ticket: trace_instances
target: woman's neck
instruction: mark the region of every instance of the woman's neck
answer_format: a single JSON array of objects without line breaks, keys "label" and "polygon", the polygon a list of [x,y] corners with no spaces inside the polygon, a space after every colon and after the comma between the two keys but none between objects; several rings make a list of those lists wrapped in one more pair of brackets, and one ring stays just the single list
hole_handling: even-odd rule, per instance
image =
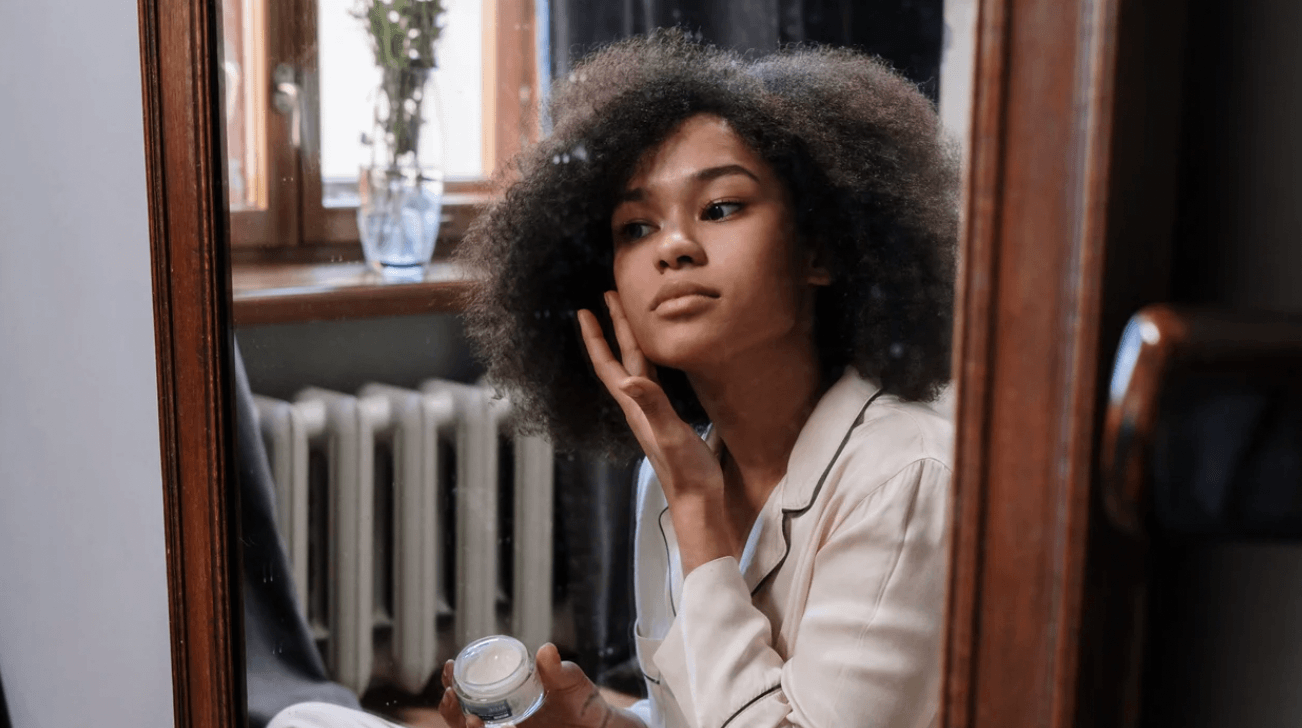
[{"label": "woman's neck", "polygon": [[721,453],[730,512],[740,533],[746,533],[758,512],[786,471],[789,457],[800,432],[824,389],[816,350],[810,337],[803,336],[782,345],[769,348],[762,354],[739,357],[707,372],[688,372],[688,378],[722,443]]}]

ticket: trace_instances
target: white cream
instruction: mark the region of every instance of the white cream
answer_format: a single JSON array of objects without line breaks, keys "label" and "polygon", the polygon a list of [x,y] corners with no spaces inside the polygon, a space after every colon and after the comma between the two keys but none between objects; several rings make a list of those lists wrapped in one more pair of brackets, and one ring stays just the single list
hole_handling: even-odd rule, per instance
[{"label": "white cream", "polygon": [[465,678],[468,683],[479,685],[488,685],[500,682],[511,676],[522,664],[522,654],[512,646],[498,639],[484,645],[476,655],[468,662],[465,672]]},{"label": "white cream", "polygon": [[465,712],[479,716],[488,728],[521,721],[536,711],[543,701],[543,688],[534,668],[533,658],[523,644],[510,636],[499,635],[482,638],[466,646],[455,660],[453,673],[455,689]]}]

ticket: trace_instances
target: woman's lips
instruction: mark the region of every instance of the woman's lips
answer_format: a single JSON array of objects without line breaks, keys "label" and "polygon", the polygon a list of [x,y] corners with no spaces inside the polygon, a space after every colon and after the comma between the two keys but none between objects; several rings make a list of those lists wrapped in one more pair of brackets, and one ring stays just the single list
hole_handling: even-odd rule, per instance
[{"label": "woman's lips", "polygon": [[678,280],[666,283],[661,287],[652,300],[650,310],[662,313],[685,311],[690,310],[711,300],[720,297],[718,291],[694,282]]},{"label": "woman's lips", "polygon": [[659,317],[672,318],[691,315],[700,312],[715,302],[718,298],[699,294],[688,294],[667,299],[654,310]]}]

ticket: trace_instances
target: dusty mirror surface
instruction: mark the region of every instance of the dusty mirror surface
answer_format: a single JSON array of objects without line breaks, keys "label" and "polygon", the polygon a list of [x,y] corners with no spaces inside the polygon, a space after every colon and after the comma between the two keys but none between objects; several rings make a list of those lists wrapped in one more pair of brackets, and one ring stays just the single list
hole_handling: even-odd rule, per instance
[{"label": "dusty mirror surface", "polygon": [[[261,726],[288,704],[314,699],[360,708],[412,725],[440,725],[441,665],[472,639],[495,633],[514,634],[532,650],[549,641],[603,688],[609,702],[624,704],[645,696],[648,682],[633,637],[633,576],[636,467],[592,456],[556,455],[547,439],[513,434],[511,401],[493,398],[460,319],[466,274],[448,261],[471,221],[496,194],[486,180],[521,148],[549,135],[549,120],[537,114],[553,78],[565,78],[586,49],[655,27],[681,24],[715,43],[761,57],[781,44],[803,40],[856,47],[884,56],[935,103],[952,143],[966,141],[975,2],[933,2],[871,13],[846,2],[841,16],[800,6],[778,19],[731,7],[739,3],[651,3],[646,12],[588,11],[580,3],[473,0],[401,2],[223,0],[224,131],[230,222],[237,383],[236,456],[241,503],[249,725]],[[370,261],[362,246],[379,186],[364,170],[394,166],[404,134],[411,134],[416,184],[393,223],[412,246],[437,223],[430,265]],[[394,56],[398,48],[419,73],[387,78],[377,65],[377,50]],[[423,130],[407,132],[391,121],[399,116]],[[945,397],[935,408],[948,417]]]}]

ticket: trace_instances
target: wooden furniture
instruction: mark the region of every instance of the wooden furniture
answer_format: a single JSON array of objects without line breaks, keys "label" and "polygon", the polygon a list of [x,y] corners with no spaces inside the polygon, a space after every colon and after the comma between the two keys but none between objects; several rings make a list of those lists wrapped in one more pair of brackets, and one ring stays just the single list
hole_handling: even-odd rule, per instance
[{"label": "wooden furniture", "polygon": [[942,726],[1133,726],[1138,716],[1143,608],[1135,600],[1147,577],[1127,535],[1115,530],[1103,515],[1098,491],[1097,440],[1112,350],[1131,311],[1166,296],[1175,205],[1184,12],[1180,2],[985,0],[979,5],[970,161],[967,176],[958,308],[956,462],[951,589]]},{"label": "wooden furniture", "polygon": [[232,270],[233,322],[235,326],[358,318],[425,313],[448,313],[460,311],[470,286],[464,274],[453,264],[446,262],[431,263],[421,282],[389,282],[361,262],[332,264],[295,264],[234,266]]},{"label": "wooden furniture", "polygon": [[1119,527],[1142,539],[1152,532],[1151,460],[1164,397],[1173,381],[1202,373],[1248,381],[1302,382],[1302,319],[1243,312],[1187,309],[1157,303],[1136,313],[1127,330],[1113,375],[1101,448],[1103,497],[1109,516]]}]

